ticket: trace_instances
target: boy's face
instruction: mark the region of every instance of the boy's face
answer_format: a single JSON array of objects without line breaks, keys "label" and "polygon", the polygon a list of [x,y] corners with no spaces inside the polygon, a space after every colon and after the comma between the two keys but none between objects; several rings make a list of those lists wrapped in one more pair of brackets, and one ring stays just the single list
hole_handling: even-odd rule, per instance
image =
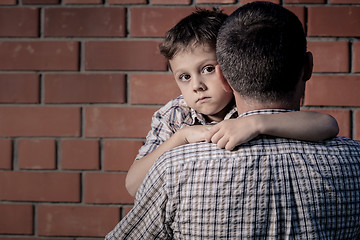
[{"label": "boy's face", "polygon": [[189,51],[183,51],[176,54],[169,62],[177,84],[187,104],[196,111],[205,115],[212,121],[222,121],[228,110],[227,106],[233,98],[232,92],[226,92],[222,86],[220,77],[219,79],[215,72],[215,66],[219,63],[217,63],[215,50],[211,49],[208,45],[197,45]]}]

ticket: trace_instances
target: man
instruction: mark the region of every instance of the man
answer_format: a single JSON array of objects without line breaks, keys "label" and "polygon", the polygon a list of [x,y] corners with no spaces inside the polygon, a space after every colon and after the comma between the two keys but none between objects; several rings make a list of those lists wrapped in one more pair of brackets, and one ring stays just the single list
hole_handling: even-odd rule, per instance
[{"label": "man", "polygon": [[[347,138],[337,138],[321,142],[305,142],[280,138],[264,137],[239,146],[232,151],[220,149],[214,144],[202,143],[183,145],[165,153],[157,160],[138,191],[134,208],[107,236],[108,239],[282,239],[360,239],[360,144]],[[219,33],[217,47],[217,58],[224,76],[222,85],[226,90],[234,92],[240,119],[252,114],[268,114],[286,111],[299,110],[306,82],[312,75],[312,54],[306,51],[306,40],[301,24],[295,15],[276,4],[261,2],[254,2],[240,7],[227,19]],[[217,132],[219,128],[216,124],[211,131],[215,132],[216,140],[227,139],[226,131]],[[228,86],[225,78],[230,82]],[[226,121],[219,123],[226,125]]]}]

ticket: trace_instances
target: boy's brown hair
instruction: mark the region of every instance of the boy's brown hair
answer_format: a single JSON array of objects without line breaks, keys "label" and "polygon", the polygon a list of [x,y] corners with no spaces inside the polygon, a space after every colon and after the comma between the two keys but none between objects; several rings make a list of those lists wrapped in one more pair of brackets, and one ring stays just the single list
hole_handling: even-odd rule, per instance
[{"label": "boy's brown hair", "polygon": [[215,50],[216,48],[216,39],[220,28],[222,24],[228,16],[217,9],[210,10],[202,9],[196,9],[196,11],[184,18],[179,22],[165,34],[165,39],[159,46],[160,51],[162,55],[164,55],[167,60],[171,60],[178,52],[189,50],[193,47],[197,45],[202,45],[206,44],[210,47]]}]

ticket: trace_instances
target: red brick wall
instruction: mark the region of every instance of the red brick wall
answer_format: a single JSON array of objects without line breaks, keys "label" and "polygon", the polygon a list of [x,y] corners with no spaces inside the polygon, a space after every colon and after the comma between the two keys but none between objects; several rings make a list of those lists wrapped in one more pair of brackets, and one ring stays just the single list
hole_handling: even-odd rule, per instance
[{"label": "red brick wall", "polygon": [[[134,158],[149,128],[151,115],[160,106],[179,93],[162,57],[157,48],[165,31],[198,6],[206,7],[219,6],[229,13],[247,1],[224,0],[51,0],[0,0],[0,239],[51,239],[102,238],[131,208],[133,200],[127,193],[124,186],[126,172]],[[341,135],[360,140],[360,0],[272,0],[296,12],[306,29],[310,49],[314,54],[315,61],[314,74],[307,87],[303,108],[332,114],[339,122]]]}]

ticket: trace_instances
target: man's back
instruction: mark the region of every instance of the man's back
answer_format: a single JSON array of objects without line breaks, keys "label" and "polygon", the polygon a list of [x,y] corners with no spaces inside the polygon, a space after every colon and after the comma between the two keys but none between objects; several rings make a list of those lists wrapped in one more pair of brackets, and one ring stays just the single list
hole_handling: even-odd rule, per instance
[{"label": "man's back", "polygon": [[176,211],[174,222],[180,235],[212,237],[224,237],[230,239],[237,237],[265,237],[296,236],[300,239],[311,239],[323,237],[332,237],[336,238],[348,236],[350,240],[355,228],[360,235],[360,144],[339,138],[322,144],[300,142],[283,139],[265,139],[254,141],[241,147],[236,151],[230,152],[214,148],[210,150],[198,151],[209,146],[205,144],[193,145],[179,150],[180,161],[175,161],[168,171],[169,202],[173,202]]},{"label": "man's back", "polygon": [[[234,151],[226,151],[208,143],[190,144],[176,148],[160,157],[145,180],[136,197],[136,205],[128,221],[135,223],[140,219],[143,226],[136,225],[120,231],[126,235],[128,231],[139,234],[146,237],[145,231],[154,232],[150,229],[161,229],[154,238],[165,239],[166,237],[176,239],[251,239],[255,238],[282,239],[360,239],[360,143],[344,138],[338,138],[320,143],[312,143],[276,138],[274,139],[261,139],[242,145]],[[150,209],[143,206],[149,206],[149,201],[152,201]]]}]

